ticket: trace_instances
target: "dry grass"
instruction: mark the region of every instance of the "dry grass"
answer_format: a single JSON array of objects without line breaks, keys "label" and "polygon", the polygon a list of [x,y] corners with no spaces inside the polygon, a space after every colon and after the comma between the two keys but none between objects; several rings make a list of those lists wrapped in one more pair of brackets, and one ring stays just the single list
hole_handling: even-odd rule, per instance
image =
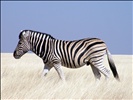
[{"label": "dry grass", "polygon": [[[33,54],[28,54],[24,55],[21,59],[17,60],[13,58],[12,54],[1,54],[1,98],[4,99],[132,99],[132,83],[133,85],[132,78],[132,70],[133,60],[131,55],[128,56],[124,55],[117,55],[113,56],[115,63],[116,63],[121,82],[116,81],[112,75],[112,72],[109,81],[105,81],[103,74],[101,80],[97,83],[95,83],[95,79],[91,69],[90,66],[86,66],[78,69],[68,69],[63,67],[63,70],[65,74],[66,78],[66,83],[63,83],[59,78],[57,73],[54,68],[50,71],[46,77],[42,76],[43,63],[41,59],[35,55]],[[108,63],[105,58],[105,67],[106,65],[108,69],[110,69]]]}]

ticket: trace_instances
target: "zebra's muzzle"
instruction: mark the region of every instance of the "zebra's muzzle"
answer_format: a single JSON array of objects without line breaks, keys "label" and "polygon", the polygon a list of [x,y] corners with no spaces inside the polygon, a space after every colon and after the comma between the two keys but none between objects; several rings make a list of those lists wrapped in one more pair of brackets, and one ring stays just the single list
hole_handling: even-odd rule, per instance
[{"label": "zebra's muzzle", "polygon": [[22,56],[16,54],[18,53],[15,51],[14,51],[13,55],[15,59],[18,59]]}]

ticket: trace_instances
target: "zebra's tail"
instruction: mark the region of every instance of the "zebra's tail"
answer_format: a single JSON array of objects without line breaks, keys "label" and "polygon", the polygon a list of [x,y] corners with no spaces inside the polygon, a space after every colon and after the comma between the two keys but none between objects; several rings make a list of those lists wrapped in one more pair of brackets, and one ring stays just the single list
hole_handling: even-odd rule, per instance
[{"label": "zebra's tail", "polygon": [[106,50],[107,54],[108,61],[113,74],[115,78],[119,81],[120,81],[119,76],[117,72],[117,70],[113,60],[110,52],[108,51],[110,50]]}]

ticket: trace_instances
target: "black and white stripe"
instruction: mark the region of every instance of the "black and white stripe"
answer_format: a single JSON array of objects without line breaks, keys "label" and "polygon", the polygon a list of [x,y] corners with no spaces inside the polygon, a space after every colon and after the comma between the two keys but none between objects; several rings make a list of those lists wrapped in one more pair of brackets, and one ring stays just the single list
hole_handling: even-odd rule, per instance
[{"label": "black and white stripe", "polygon": [[81,67],[85,65],[91,65],[91,67],[94,73],[94,76],[97,78],[95,79],[100,79],[101,75],[100,72],[105,75],[106,78],[110,77],[109,76],[109,70],[103,66],[103,55],[107,53],[108,58],[110,66],[115,78],[117,78],[119,81],[119,77],[116,68],[109,52],[107,49],[106,45],[101,39],[95,38],[87,38],[79,40],[70,41],[66,41],[60,40],[54,38],[50,35],[48,34],[30,30],[24,30],[20,33],[19,38],[20,39],[19,41],[15,51],[14,52],[14,56],[15,58],[19,58],[24,54],[29,51],[32,51],[37,55],[43,59],[45,65],[44,68],[44,74],[46,75],[49,70],[53,67],[56,69],[61,79],[65,79],[62,71],[61,66],[64,66],[70,68],[77,68]]}]

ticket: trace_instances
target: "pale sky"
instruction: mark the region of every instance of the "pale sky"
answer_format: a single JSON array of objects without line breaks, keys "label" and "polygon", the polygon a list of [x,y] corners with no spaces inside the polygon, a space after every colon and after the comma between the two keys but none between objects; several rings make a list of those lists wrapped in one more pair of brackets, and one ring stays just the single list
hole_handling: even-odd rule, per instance
[{"label": "pale sky", "polygon": [[18,36],[21,30],[28,29],[32,30],[39,31],[50,34],[54,37],[61,40],[75,40],[83,38],[91,37],[95,37],[100,38],[104,41],[106,42],[107,46],[112,54],[133,54],[132,45],[132,37],[133,39],[132,32],[132,22],[133,24],[132,18],[133,14],[132,13],[133,8],[132,5],[132,1],[94,1],[96,2],[90,1],[48,1],[2,1],[1,4],[1,52],[8,52],[12,53],[16,47],[16,46],[18,42]]}]

